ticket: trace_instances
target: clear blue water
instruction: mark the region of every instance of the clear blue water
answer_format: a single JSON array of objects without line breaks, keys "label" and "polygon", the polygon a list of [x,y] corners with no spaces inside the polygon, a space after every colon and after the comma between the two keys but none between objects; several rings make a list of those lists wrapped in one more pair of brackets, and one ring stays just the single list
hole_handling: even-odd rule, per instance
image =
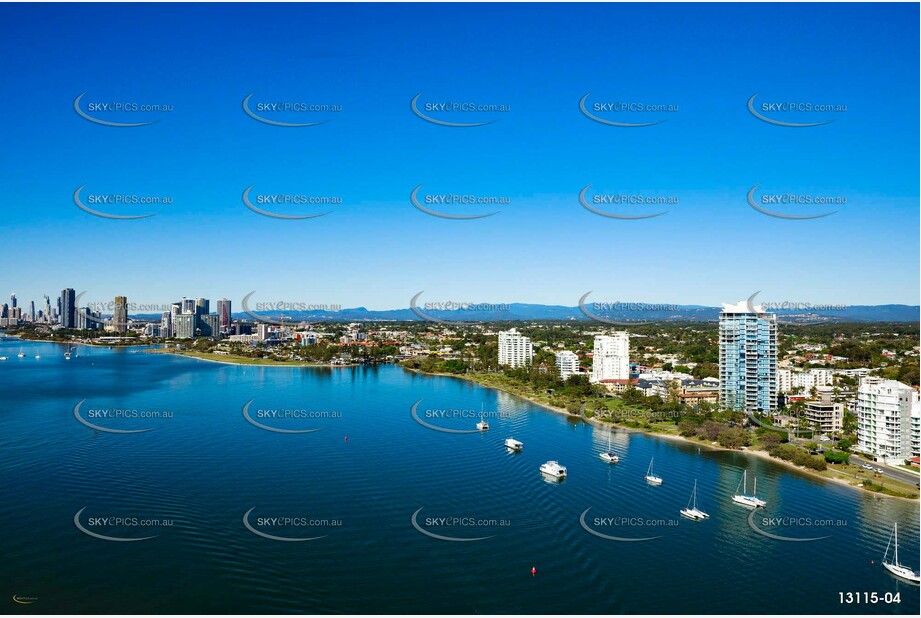
[{"label": "clear blue water", "polygon": [[[608,445],[607,431],[542,409],[518,398],[456,379],[417,375],[393,366],[329,369],[231,366],[124,349],[78,348],[78,358],[64,361],[61,345],[3,340],[0,367],[0,458],[3,492],[0,578],[8,596],[37,598],[33,604],[13,606],[17,612],[346,613],[917,613],[919,588],[893,579],[879,564],[894,522],[900,522],[901,560],[918,568],[918,502],[887,499],[818,480],[770,462],[637,434],[614,433],[612,443],[622,462],[608,466],[597,457]],[[453,408],[487,411],[492,429],[486,433],[450,434],[429,430],[413,420],[409,408],[420,399],[419,411]],[[729,502],[746,467],[769,505],[755,520],[760,529],[794,538],[829,536],[812,542],[783,542],[757,534],[748,524],[748,511]],[[901,604],[840,605],[839,592],[900,593]],[[89,418],[100,408],[169,412],[170,418]],[[679,519],[696,478],[706,522]],[[837,526],[770,525],[762,516],[842,520]],[[569,467],[569,479],[547,483],[537,469],[551,458]],[[266,419],[256,413],[273,408],[328,413],[320,418]],[[247,422],[241,411],[249,400],[253,420],[280,428],[322,430],[298,434],[270,432]],[[74,406],[82,401],[80,418],[107,428],[152,430],[120,435],[91,429],[74,419]],[[587,508],[586,525],[611,537],[661,537],[645,542],[617,542],[591,535],[579,523]],[[447,542],[415,530],[410,518],[421,507],[416,523],[432,533],[459,538],[491,537],[473,542]],[[275,537],[323,537],[301,542],[274,541],[244,527],[243,515],[251,509],[250,525]],[[457,429],[471,429],[477,418],[428,418],[430,422]],[[665,485],[650,488],[642,479],[652,456]],[[105,541],[81,532],[74,519],[89,532],[121,538],[156,536],[136,542]],[[643,518],[645,526],[609,525],[596,518]],[[520,454],[506,452],[503,441],[511,435],[525,444]],[[472,525],[439,525],[438,517],[474,518]],[[134,526],[131,518],[172,521],[172,526]],[[302,525],[271,525],[270,517],[304,518]],[[121,526],[96,519],[125,517]]]}]

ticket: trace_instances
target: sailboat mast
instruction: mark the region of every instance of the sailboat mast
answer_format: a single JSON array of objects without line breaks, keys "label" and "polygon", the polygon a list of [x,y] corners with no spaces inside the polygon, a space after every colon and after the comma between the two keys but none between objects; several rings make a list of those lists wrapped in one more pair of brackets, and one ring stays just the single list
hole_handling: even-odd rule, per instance
[{"label": "sailboat mast", "polygon": [[894,565],[899,567],[898,552],[898,542],[897,521],[894,528]]}]

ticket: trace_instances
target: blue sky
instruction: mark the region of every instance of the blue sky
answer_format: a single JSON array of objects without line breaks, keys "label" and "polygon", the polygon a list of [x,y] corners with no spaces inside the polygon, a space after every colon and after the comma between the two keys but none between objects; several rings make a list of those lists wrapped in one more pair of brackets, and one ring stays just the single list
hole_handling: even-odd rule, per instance
[{"label": "blue sky", "polygon": [[[345,6],[299,5],[4,5],[0,9],[4,25],[0,175],[6,190],[0,295],[16,292],[22,304],[71,286],[97,302],[123,293],[134,303],[164,303],[182,296],[240,299],[254,289],[258,298],[386,309],[405,306],[420,289],[431,299],[574,305],[587,290],[606,300],[715,305],[762,291],[761,299],[852,304],[919,303],[918,5],[369,5]],[[240,194],[248,185],[261,192],[340,196],[344,202],[325,217],[297,222],[263,217],[244,208]],[[460,221],[430,217],[411,206],[409,192],[422,183],[424,192],[508,196],[512,202],[490,218]],[[629,221],[601,217],[581,208],[576,196],[589,183],[593,192],[676,196],[680,202],[659,218]],[[420,91],[424,100],[509,104],[509,113],[473,114],[469,121],[498,120],[480,128],[447,128],[414,117],[408,103]],[[746,192],[758,183],[765,192],[845,196],[843,207],[774,208],[785,213],[838,212],[825,218],[797,221],[767,217],[746,205]],[[175,203],[159,207],[108,208],[109,213],[161,212],[144,220],[118,221],[94,217],[76,208],[71,194],[84,183],[88,192],[171,196]],[[340,104],[342,112],[275,116],[288,121],[330,119],[320,127],[282,128],[260,123],[244,115],[240,102],[253,91],[255,100]],[[160,122],[140,128],[107,128],[82,119],[72,110],[75,97],[85,91],[84,102],[116,101],[172,104],[170,113],[98,117],[126,122],[158,118]],[[590,121],[577,109],[580,98],[591,91],[590,102],[623,101],[677,105],[679,112],[607,115],[617,121],[667,120],[646,128],[617,128]],[[847,105],[846,113],[773,114],[793,123],[834,119],[823,127],[785,128],[759,121],[746,110],[746,101],[758,91],[760,102],[796,101]],[[602,207],[612,212],[645,213],[655,206]],[[451,213],[489,212],[495,208],[444,208]],[[276,212],[303,213],[330,209],[286,207]]]}]

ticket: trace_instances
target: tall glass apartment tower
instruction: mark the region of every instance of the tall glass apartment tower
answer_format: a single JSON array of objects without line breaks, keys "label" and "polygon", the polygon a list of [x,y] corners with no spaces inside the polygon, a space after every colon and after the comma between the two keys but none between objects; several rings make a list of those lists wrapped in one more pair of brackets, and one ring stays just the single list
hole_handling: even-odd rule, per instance
[{"label": "tall glass apartment tower", "polygon": [[777,341],[776,314],[762,312],[762,306],[754,306],[743,301],[735,305],[724,304],[719,319],[719,348],[720,404],[725,408],[748,412],[772,413],[776,408],[777,377]]}]

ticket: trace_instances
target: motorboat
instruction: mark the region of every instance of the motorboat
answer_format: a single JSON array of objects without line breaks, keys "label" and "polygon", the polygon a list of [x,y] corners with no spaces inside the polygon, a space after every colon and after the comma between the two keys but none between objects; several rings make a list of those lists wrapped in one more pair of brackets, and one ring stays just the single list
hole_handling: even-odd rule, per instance
[{"label": "motorboat", "polygon": [[567,476],[567,468],[561,465],[556,461],[551,460],[541,465],[539,470],[544,474],[558,478],[563,478]]}]

